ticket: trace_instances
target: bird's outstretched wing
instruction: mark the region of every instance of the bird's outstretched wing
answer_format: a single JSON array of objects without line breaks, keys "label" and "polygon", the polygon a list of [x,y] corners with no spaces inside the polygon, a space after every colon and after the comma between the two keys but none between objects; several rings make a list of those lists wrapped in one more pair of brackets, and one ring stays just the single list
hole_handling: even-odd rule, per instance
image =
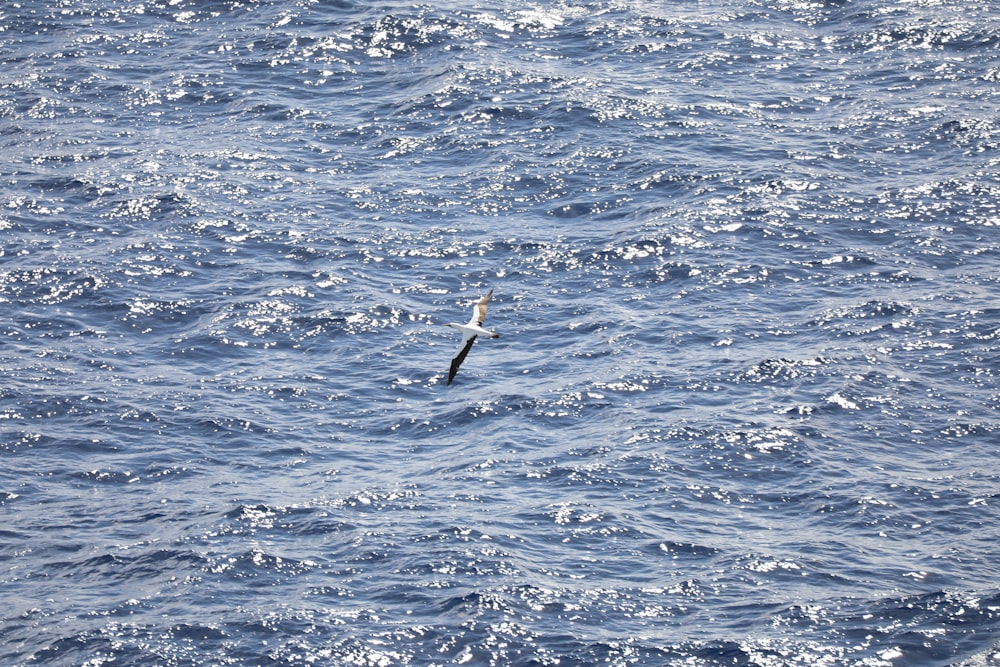
[{"label": "bird's outstretched wing", "polygon": [[464,342],[464,346],[456,353],[451,362],[447,384],[450,385],[460,366],[464,361],[477,337],[476,335],[472,335]]},{"label": "bird's outstretched wing", "polygon": [[492,288],[485,296],[480,299],[478,303],[474,306],[474,310],[472,318],[469,322],[469,325],[482,326],[485,320],[487,312],[488,305],[493,293]]}]

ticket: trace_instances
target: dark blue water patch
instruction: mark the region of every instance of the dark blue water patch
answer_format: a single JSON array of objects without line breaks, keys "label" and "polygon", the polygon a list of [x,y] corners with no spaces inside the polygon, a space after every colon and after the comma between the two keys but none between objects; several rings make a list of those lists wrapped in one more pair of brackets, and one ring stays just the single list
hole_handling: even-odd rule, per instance
[{"label": "dark blue water patch", "polygon": [[3,276],[3,287],[8,300],[16,299],[25,303],[42,304],[58,304],[77,297],[87,298],[96,295],[104,281],[102,276],[92,274],[84,269],[64,269],[52,267],[21,268],[6,271]]},{"label": "dark blue water patch", "polygon": [[[920,596],[897,598],[887,598],[878,602],[874,609],[858,614],[854,603],[846,600],[843,608],[844,636],[846,640],[863,639],[869,646],[876,637],[898,642],[895,658],[905,658],[919,664],[945,664],[957,655],[967,655],[984,650],[990,646],[992,632],[978,633],[975,626],[987,627],[996,625],[993,596],[959,595],[943,592],[934,592]],[[887,618],[908,619],[903,628],[887,626],[883,623]],[[941,636],[938,641],[927,641],[929,636]],[[793,615],[790,620],[797,621]]]},{"label": "dark blue water patch", "polygon": [[164,570],[184,570],[200,567],[206,562],[203,558],[193,553],[168,550],[157,550],[138,555],[120,555],[108,554],[62,563],[52,563],[49,576],[62,576],[71,579],[79,584],[98,581],[120,583],[132,581],[140,581],[148,585],[151,579],[169,580],[169,575]]},{"label": "dark blue water patch", "polygon": [[27,656],[15,653],[13,657],[29,660],[26,664],[45,664],[55,661],[76,661],[85,660],[87,655],[110,655],[112,640],[105,638],[95,638],[85,635],[74,636],[56,639],[39,650]]},{"label": "dark blue water patch", "polygon": [[833,363],[833,359],[821,358],[811,359],[767,359],[740,374],[738,381],[753,383],[771,383],[780,384],[792,380],[796,380],[813,377],[823,372],[823,367]]},{"label": "dark blue water patch", "polygon": [[247,506],[245,505],[228,512],[225,518],[233,520],[227,531],[237,533],[256,534],[260,532],[269,532],[289,536],[299,535],[308,536],[332,536],[343,533],[352,534],[358,527],[349,522],[346,516],[332,508],[320,507],[290,507],[272,508],[266,505]]}]

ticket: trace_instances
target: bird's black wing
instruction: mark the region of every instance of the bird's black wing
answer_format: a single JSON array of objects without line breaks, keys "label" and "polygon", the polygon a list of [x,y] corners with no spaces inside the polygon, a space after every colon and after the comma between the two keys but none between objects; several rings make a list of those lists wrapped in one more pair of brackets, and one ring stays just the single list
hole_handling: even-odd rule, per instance
[{"label": "bird's black wing", "polygon": [[470,337],[466,344],[456,356],[452,359],[447,384],[450,385],[460,366],[464,361],[477,337],[475,335]]}]

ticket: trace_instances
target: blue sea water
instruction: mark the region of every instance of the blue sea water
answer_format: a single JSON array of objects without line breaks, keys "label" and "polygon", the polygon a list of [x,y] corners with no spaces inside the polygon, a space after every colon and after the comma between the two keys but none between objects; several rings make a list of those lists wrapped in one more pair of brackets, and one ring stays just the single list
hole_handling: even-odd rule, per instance
[{"label": "blue sea water", "polygon": [[[812,0],[378,2],[287,0],[20,0],[0,7],[0,665],[966,665],[1000,665],[1000,5],[976,0]],[[477,342],[451,387],[445,379],[459,336],[441,323],[468,320],[473,302],[494,288],[487,325],[503,337]]]}]

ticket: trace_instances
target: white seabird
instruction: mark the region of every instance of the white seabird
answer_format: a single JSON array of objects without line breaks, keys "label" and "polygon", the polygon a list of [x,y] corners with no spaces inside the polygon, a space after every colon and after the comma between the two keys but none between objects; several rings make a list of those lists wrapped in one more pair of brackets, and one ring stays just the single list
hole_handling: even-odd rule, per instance
[{"label": "white seabird", "polygon": [[493,292],[492,288],[485,296],[480,299],[474,307],[473,316],[467,324],[449,323],[443,325],[460,330],[463,336],[461,343],[451,362],[447,384],[450,385],[460,366],[464,361],[477,337],[481,335],[491,338],[500,338],[499,334],[486,330],[482,326],[485,319],[489,302]]}]

